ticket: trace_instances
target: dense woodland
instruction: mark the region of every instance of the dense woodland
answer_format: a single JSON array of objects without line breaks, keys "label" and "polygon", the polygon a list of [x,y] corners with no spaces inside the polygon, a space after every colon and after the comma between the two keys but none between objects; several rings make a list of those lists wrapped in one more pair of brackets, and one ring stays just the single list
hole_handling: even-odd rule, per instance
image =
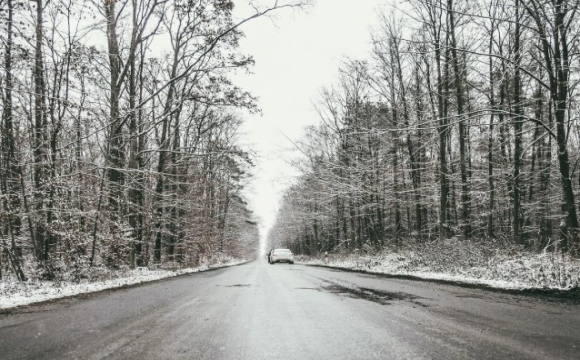
[{"label": "dense woodland", "polygon": [[580,128],[578,104],[580,25],[578,13],[580,2],[575,0],[410,0],[391,4],[380,13],[380,25],[372,30],[372,53],[364,60],[346,60],[340,70],[336,84],[322,91],[317,107],[321,124],[309,129],[305,138],[298,146],[304,155],[296,164],[302,172],[301,177],[287,192],[270,236],[272,244],[287,246],[297,253],[316,255],[322,251],[346,252],[401,247],[411,243],[424,243],[453,238],[473,244],[505,242],[525,251],[555,251],[577,255],[579,248],[577,198],[580,187]]},{"label": "dense woodland", "polygon": [[97,266],[112,269],[160,264],[195,266],[201,259],[221,254],[241,258],[254,256],[258,240],[257,224],[242,195],[252,163],[250,153],[236,144],[241,111],[257,111],[255,99],[232,82],[229,76],[236,71],[245,71],[254,63],[250,56],[240,53],[241,24],[289,5],[273,2],[270,8],[256,8],[251,17],[236,20],[232,14],[234,3],[228,0],[34,0],[0,0],[1,103],[0,202],[0,277],[8,272],[22,280],[33,275],[48,278]]}]

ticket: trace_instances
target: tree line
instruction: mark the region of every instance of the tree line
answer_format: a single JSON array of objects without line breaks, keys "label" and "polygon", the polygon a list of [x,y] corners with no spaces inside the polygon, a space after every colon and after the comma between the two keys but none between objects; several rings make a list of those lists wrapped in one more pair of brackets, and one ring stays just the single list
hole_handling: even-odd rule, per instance
[{"label": "tree line", "polygon": [[197,265],[201,258],[221,253],[237,257],[251,257],[257,246],[258,234],[256,222],[242,195],[252,164],[251,153],[239,146],[237,140],[241,120],[238,109],[257,111],[256,99],[232,82],[231,73],[245,71],[253,64],[253,59],[240,51],[241,25],[277,9],[297,4],[275,2],[268,8],[257,8],[249,18],[237,19],[233,16],[234,3],[229,0],[83,0],[1,0],[0,5],[1,99],[0,199],[0,276],[7,270],[23,280],[33,273],[51,279],[60,273],[98,266],[113,268],[143,266],[154,263],[177,263],[187,266]]},{"label": "tree line", "polygon": [[453,237],[476,243],[485,239],[501,240],[534,251],[548,249],[578,254],[579,240],[576,196],[580,187],[580,129],[578,119],[578,65],[580,25],[578,18],[579,2],[575,0],[412,0],[383,9],[379,16],[379,25],[372,30],[372,53],[364,60],[345,59],[335,84],[323,90],[317,105],[320,123],[310,128],[298,146],[304,155],[296,164],[303,174],[286,193],[275,224],[270,233],[270,241],[290,247],[294,252],[315,255],[322,251],[348,251],[404,245]]}]

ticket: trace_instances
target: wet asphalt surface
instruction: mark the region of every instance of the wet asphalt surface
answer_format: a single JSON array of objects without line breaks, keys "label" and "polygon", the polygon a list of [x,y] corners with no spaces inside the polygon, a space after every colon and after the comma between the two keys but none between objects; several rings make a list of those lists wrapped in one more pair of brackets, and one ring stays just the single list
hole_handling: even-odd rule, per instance
[{"label": "wet asphalt surface", "polygon": [[0,359],[352,359],[580,359],[580,302],[576,299],[564,299],[514,294],[435,283],[391,278],[308,266],[281,264],[268,265],[266,261],[257,261],[245,265],[189,275],[149,284],[17,309],[0,315]]}]

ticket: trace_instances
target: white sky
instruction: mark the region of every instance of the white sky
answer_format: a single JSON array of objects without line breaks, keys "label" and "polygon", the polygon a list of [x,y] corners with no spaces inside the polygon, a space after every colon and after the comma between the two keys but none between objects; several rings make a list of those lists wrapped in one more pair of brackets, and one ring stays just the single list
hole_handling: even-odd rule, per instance
[{"label": "white sky", "polygon": [[[316,0],[316,4],[306,12],[282,10],[272,19],[266,18],[258,19],[244,26],[243,30],[246,36],[241,43],[242,51],[254,56],[256,63],[251,75],[236,75],[236,83],[259,98],[259,106],[262,110],[262,115],[245,115],[242,142],[252,148],[258,155],[253,184],[247,195],[251,207],[260,220],[260,230],[263,247],[268,230],[274,223],[282,192],[297,174],[288,163],[288,159],[296,155],[291,142],[300,139],[306,126],[316,124],[318,118],[313,106],[322,88],[330,85],[337,79],[339,64],[346,58],[358,59],[367,57],[370,52],[370,27],[376,23],[378,10],[387,0]],[[241,2],[236,4],[238,13],[246,10]],[[260,0],[265,4],[271,3],[275,0]]]}]

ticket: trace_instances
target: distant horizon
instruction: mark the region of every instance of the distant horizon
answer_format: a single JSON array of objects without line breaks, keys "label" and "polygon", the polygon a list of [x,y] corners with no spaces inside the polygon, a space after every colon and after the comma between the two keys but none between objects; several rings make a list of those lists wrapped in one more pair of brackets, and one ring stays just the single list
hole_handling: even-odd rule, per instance
[{"label": "distant horizon", "polygon": [[[363,59],[369,56],[371,45],[370,27],[377,22],[377,9],[389,1],[375,0],[349,1],[316,0],[314,5],[305,11],[283,9],[270,18],[261,18],[244,25],[242,30],[246,36],[240,42],[242,52],[252,55],[256,62],[251,74],[237,74],[234,78],[236,84],[258,97],[258,105],[264,115],[243,113],[244,124],[241,142],[257,153],[257,161],[251,188],[245,190],[251,207],[259,219],[260,235],[260,255],[265,254],[267,234],[274,222],[281,195],[299,172],[287,165],[286,160],[300,157],[292,142],[299,141],[304,134],[304,128],[319,123],[319,118],[313,106],[318,99],[321,90],[335,83],[340,65],[346,59]],[[242,14],[250,9],[242,5],[233,11]],[[268,0],[260,0],[266,5]]]}]

